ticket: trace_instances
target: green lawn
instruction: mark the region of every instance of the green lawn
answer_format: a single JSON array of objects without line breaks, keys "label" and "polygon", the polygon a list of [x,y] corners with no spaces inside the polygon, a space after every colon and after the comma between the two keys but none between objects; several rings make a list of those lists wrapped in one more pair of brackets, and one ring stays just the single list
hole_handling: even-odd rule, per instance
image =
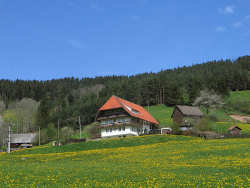
[{"label": "green lawn", "polygon": [[[165,136],[165,141],[152,144],[132,146],[128,147],[118,147],[102,149],[86,150],[83,145],[82,150],[76,151],[72,145],[72,151],[63,153],[51,153],[45,154],[16,152],[12,155],[4,154],[0,154],[0,187],[8,188],[9,187],[56,187],[60,188],[77,187],[115,187],[120,188],[155,187],[249,187],[250,171],[250,139],[201,140],[197,138],[176,136]],[[158,139],[157,136],[146,136],[144,137],[135,137],[134,143],[140,143],[146,140]]]}]

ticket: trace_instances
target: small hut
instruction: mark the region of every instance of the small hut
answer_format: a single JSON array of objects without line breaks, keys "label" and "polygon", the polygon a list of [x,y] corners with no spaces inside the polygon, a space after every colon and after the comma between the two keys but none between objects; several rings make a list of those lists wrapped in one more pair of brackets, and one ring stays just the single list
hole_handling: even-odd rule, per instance
[{"label": "small hut", "polygon": [[33,143],[34,143],[36,135],[38,134],[34,133],[27,133],[25,134],[11,134],[11,148],[12,150],[16,150],[20,148],[28,148],[32,147]]},{"label": "small hut", "polygon": [[228,130],[231,135],[240,135],[241,134],[241,130],[243,130],[239,127],[237,126],[233,126],[228,129]]}]

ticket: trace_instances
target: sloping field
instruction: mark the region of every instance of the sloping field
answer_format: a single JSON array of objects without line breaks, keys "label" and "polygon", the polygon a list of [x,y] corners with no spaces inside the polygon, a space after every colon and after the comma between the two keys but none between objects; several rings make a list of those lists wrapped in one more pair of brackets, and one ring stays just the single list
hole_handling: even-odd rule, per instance
[{"label": "sloping field", "polygon": [[173,112],[174,108],[175,107],[170,107],[163,105],[154,105],[156,106],[145,107],[153,116],[154,117],[155,117],[160,124],[161,127],[164,127],[171,126],[173,123],[171,116]]},{"label": "sloping field", "polygon": [[[171,139],[166,139],[166,141],[152,144],[126,147],[121,147],[59,153],[43,153],[45,154],[17,152],[11,155],[4,154],[0,155],[0,187],[127,187],[228,187],[249,187],[250,173],[250,139],[202,140],[198,138],[187,137],[183,140],[183,136],[170,136]],[[149,139],[157,139],[157,136],[145,136]],[[138,143],[142,137],[137,137]]]},{"label": "sloping field", "polygon": [[229,100],[233,102],[242,101],[242,100],[248,102],[250,102],[250,90],[246,90],[244,91],[235,91],[230,93],[230,97]]}]

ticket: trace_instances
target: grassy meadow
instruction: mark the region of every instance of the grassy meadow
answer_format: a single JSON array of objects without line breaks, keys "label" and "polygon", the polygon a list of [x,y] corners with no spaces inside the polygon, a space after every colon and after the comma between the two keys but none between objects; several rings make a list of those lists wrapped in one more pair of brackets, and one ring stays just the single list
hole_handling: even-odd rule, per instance
[{"label": "grassy meadow", "polygon": [[[199,138],[179,136],[168,136],[156,135],[154,136],[149,136],[126,138],[117,138],[101,141],[99,147],[94,147],[86,149],[86,145],[82,145],[82,149],[76,149],[74,145],[71,145],[72,150],[67,149],[63,151],[59,152],[55,150],[50,146],[37,147],[29,150],[13,152],[12,154],[0,154],[0,187],[107,187],[192,187],[249,187],[250,173],[250,139],[203,140]],[[113,147],[105,147],[102,142],[108,142]],[[48,147],[45,153],[44,147]],[[134,141],[134,146],[130,145]],[[60,146],[62,148],[69,146]],[[143,142],[147,143],[144,146]],[[137,145],[136,143],[143,143]]]}]

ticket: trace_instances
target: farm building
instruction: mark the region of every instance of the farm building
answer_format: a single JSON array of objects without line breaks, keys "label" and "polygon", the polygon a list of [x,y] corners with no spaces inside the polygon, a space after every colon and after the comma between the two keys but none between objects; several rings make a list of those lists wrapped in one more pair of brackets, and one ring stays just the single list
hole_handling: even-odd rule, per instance
[{"label": "farm building", "polygon": [[241,130],[243,130],[239,127],[237,126],[233,126],[228,129],[228,130],[231,135],[240,135],[241,134]]},{"label": "farm building", "polygon": [[189,106],[181,105],[176,105],[176,107],[174,109],[173,113],[171,117],[173,118],[173,122],[177,124],[181,125],[181,130],[185,131],[186,130],[191,126],[190,121],[196,121],[202,118],[203,117],[203,113],[201,111],[198,107]]},{"label": "farm building", "polygon": [[137,136],[143,134],[147,134],[153,131],[157,128],[158,122],[149,112],[142,107],[138,105],[128,101],[120,98],[116,96],[112,96],[97,112],[96,120],[100,123],[101,133],[101,137],[110,137],[119,136],[132,135]]},{"label": "farm building", "polygon": [[18,149],[19,148],[28,148],[32,147],[33,142],[34,143],[36,135],[38,134],[34,133],[27,133],[25,134],[11,134],[11,149],[14,150]]}]

